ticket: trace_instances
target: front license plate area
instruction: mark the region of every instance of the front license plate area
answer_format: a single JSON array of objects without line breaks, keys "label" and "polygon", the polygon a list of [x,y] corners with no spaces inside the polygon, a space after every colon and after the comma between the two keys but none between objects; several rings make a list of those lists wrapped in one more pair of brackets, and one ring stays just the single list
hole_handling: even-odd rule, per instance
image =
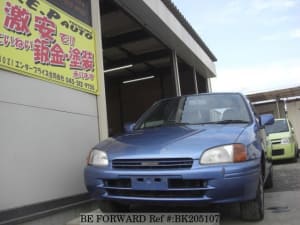
[{"label": "front license plate area", "polygon": [[132,184],[132,188],[136,190],[167,190],[168,188],[168,179],[167,177],[153,176],[136,176],[138,177],[133,177],[131,178]]}]

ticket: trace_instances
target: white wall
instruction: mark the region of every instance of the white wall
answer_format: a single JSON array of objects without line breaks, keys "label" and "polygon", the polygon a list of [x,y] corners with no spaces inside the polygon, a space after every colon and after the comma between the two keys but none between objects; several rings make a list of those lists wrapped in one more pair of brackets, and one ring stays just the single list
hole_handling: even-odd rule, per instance
[{"label": "white wall", "polygon": [[287,102],[288,117],[290,120],[294,128],[298,144],[300,148],[300,100],[297,101],[295,101]]},{"label": "white wall", "polygon": [[99,140],[96,97],[92,95],[35,79],[5,71],[0,70],[0,191],[0,210],[7,209],[82,193],[86,191],[83,182],[83,170],[87,153]]}]

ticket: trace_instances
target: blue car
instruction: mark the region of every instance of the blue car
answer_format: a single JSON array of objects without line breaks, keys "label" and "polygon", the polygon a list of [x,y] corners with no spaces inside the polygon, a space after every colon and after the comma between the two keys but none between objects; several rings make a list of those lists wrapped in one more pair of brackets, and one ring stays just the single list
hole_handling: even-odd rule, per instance
[{"label": "blue car", "polygon": [[238,93],[208,93],[204,94],[176,97],[161,100],[152,105],[135,124],[128,126],[126,134],[113,138],[109,138],[101,142],[92,149],[88,157],[88,164],[84,171],[86,187],[93,197],[98,200],[100,209],[105,212],[128,210],[131,203],[151,204],[204,205],[240,202],[241,218],[247,220],[261,220],[264,215],[264,186],[270,186],[272,182],[272,170],[271,161],[267,159],[264,126],[274,122],[273,116],[269,114],[259,116],[255,114],[248,100],[242,95]]}]

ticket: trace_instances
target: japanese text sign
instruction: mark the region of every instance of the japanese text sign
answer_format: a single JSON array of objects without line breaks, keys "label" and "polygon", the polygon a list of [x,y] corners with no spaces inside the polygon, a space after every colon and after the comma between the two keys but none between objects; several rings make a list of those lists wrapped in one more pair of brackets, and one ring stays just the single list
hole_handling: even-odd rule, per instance
[{"label": "japanese text sign", "polygon": [[0,68],[10,70],[33,77],[93,94],[98,94],[98,80],[96,62],[94,33],[92,28],[67,14],[44,0],[0,0]]}]

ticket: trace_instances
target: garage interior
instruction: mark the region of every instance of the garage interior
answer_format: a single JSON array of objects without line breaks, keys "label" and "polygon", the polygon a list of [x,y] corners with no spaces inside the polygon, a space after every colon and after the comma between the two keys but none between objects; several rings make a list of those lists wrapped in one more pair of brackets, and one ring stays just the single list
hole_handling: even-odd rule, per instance
[{"label": "garage interior", "polygon": [[[135,122],[144,111],[156,101],[162,98],[171,97],[179,95],[176,91],[176,82],[174,76],[175,65],[171,50],[131,15],[118,5],[117,1],[107,0],[100,0],[103,55],[107,109],[108,118],[109,136],[117,135],[123,132],[124,125],[129,122]],[[208,92],[207,78],[197,72],[181,58],[177,57],[178,64],[179,79],[181,95],[193,94],[197,93]],[[177,9],[170,0],[163,2],[173,13],[182,24],[197,38],[213,62],[217,60]],[[197,79],[193,78],[195,72]]]}]

